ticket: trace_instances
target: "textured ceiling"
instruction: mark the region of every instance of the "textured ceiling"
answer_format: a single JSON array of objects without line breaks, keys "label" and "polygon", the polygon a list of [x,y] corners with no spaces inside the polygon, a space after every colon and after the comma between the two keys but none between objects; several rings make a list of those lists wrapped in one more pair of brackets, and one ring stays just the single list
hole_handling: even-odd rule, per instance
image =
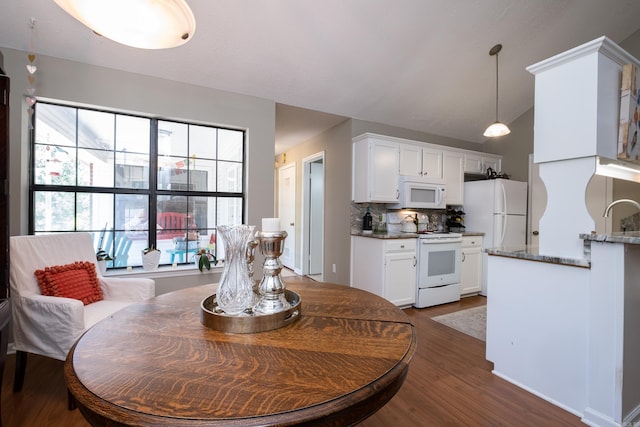
[{"label": "textured ceiling", "polygon": [[132,49],[97,36],[65,13],[51,0],[7,0],[2,3],[0,18],[0,46],[29,51],[31,17],[36,21],[34,48],[36,53],[265,98],[284,105],[277,109],[276,147],[278,152],[350,117],[476,142],[483,142],[482,132],[495,118],[495,59],[487,53],[496,42],[504,45],[500,57],[500,120],[508,123],[533,106],[534,80],[525,67],[603,35],[618,43],[640,28],[640,1],[632,0],[187,0],[196,16],[197,28],[191,41],[179,48],[155,51]]}]

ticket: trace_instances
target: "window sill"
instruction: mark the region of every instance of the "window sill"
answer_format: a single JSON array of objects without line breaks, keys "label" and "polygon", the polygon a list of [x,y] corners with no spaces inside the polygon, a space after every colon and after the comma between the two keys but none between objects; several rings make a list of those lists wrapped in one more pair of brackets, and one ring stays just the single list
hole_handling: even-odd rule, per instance
[{"label": "window sill", "polygon": [[162,278],[179,277],[201,275],[221,274],[223,270],[224,261],[219,261],[217,265],[209,270],[203,269],[202,273],[194,264],[187,265],[187,264],[174,267],[169,265],[165,266],[161,266],[157,269],[152,271],[145,271],[141,266],[129,269],[109,269],[102,275],[105,277],[130,277],[151,278],[164,277]]}]

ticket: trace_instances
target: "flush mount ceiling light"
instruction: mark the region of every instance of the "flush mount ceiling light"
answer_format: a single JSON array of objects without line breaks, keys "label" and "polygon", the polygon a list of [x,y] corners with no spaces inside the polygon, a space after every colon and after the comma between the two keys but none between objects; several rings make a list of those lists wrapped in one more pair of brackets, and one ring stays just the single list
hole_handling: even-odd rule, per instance
[{"label": "flush mount ceiling light", "polygon": [[510,133],[510,129],[503,123],[499,122],[498,117],[498,54],[502,48],[501,44],[494,45],[489,52],[490,56],[496,56],[496,100],[495,104],[496,116],[496,121],[488,127],[485,131],[483,135],[486,137],[497,137],[506,135]]},{"label": "flush mount ceiling light", "polygon": [[180,46],[192,38],[195,31],[195,18],[190,8],[184,0],[54,0],[60,7],[72,16],[98,34],[125,45],[137,48],[150,49],[160,49]]}]

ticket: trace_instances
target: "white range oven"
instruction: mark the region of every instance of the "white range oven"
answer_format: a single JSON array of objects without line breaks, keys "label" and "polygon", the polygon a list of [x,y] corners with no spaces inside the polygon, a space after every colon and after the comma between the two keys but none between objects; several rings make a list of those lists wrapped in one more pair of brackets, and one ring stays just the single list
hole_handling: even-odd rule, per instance
[{"label": "white range oven", "polygon": [[461,282],[461,271],[462,233],[433,233],[419,234],[417,255],[418,259],[417,272],[416,300],[414,306],[418,308],[422,308],[460,300]]}]

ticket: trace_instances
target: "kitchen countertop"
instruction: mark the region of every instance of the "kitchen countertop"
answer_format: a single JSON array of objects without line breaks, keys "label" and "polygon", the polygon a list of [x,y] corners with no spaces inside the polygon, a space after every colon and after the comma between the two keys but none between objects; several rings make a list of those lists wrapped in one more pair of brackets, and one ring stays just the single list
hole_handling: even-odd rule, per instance
[{"label": "kitchen countertop", "polygon": [[[420,235],[417,233],[400,232],[380,233],[376,233],[366,234],[361,231],[352,231],[350,236],[356,236],[373,238],[384,239],[397,239],[416,238]],[[462,232],[462,236],[483,236],[486,234],[482,232]]]},{"label": "kitchen countertop", "polygon": [[533,261],[587,268],[591,266],[590,260],[586,259],[575,259],[539,254],[538,247],[528,246],[516,247],[498,247],[485,249],[484,251],[490,255],[507,257]]},{"label": "kitchen countertop", "polygon": [[577,266],[578,267],[590,268],[591,264],[590,259],[590,244],[592,241],[613,243],[632,244],[640,244],[640,231],[631,231],[627,232],[615,232],[608,234],[586,233],[582,233],[578,236],[585,241],[585,259],[573,259],[539,254],[537,247],[527,246],[515,248],[506,248],[502,247],[485,249],[484,251],[490,255],[523,259],[557,264]]},{"label": "kitchen countertop", "polygon": [[593,241],[614,243],[633,244],[640,244],[640,231],[629,231],[627,232],[614,232],[609,234],[605,234],[589,233],[580,234],[580,238],[586,241]]},{"label": "kitchen countertop", "polygon": [[356,236],[372,238],[383,239],[404,239],[417,238],[419,233],[396,232],[386,233],[372,233],[366,234],[361,231],[353,232],[352,230],[351,235]]}]

